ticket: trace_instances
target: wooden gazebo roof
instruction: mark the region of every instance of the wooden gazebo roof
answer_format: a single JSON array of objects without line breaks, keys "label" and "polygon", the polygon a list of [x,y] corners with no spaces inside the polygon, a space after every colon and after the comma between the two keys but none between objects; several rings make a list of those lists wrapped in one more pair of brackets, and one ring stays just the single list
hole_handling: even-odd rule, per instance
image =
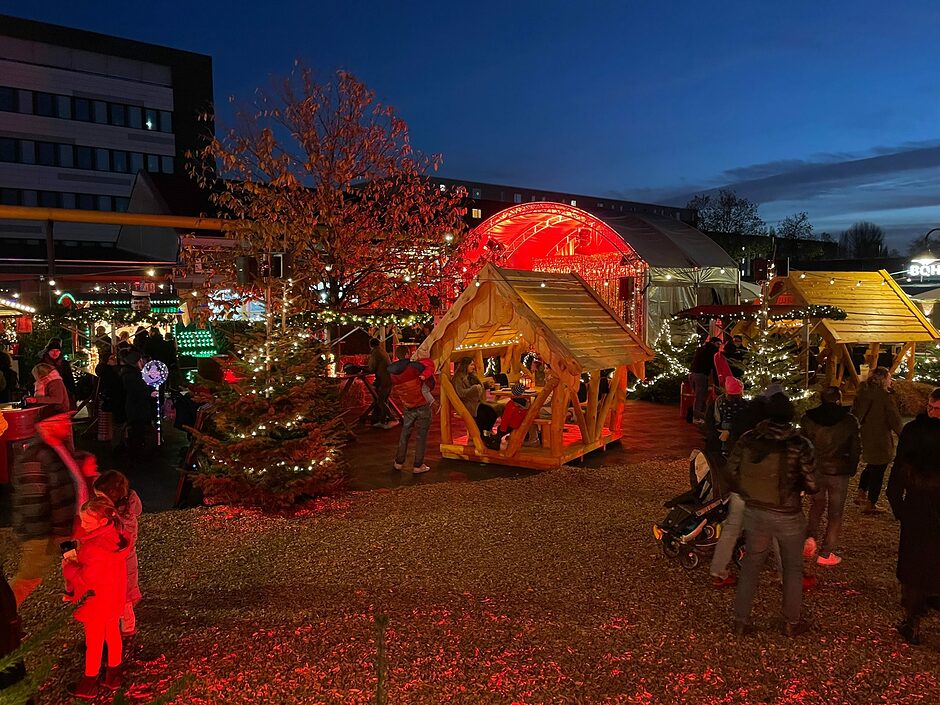
[{"label": "wooden gazebo roof", "polygon": [[478,276],[479,286],[472,285],[465,290],[419,349],[418,355],[431,358],[440,363],[447,361],[456,353],[482,349],[495,349],[518,342],[522,337],[535,348],[546,362],[559,373],[578,374],[583,371],[630,366],[652,359],[653,353],[645,344],[584,280],[574,273],[548,273],[506,269],[487,264]]},{"label": "wooden gazebo roof", "polygon": [[816,330],[835,343],[913,343],[940,340],[940,333],[901,289],[886,270],[875,272],[791,272],[788,276],[775,279],[770,285],[770,296],[772,304],[811,305],[830,305],[843,309],[847,314],[844,320],[821,319]]}]

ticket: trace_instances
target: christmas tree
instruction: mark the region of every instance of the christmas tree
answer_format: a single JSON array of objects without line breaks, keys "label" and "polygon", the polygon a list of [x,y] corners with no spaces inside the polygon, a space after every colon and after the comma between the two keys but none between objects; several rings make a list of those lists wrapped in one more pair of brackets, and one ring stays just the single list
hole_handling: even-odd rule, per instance
[{"label": "christmas tree", "polygon": [[345,477],[341,451],[347,436],[338,413],[337,386],[325,373],[326,356],[318,341],[305,329],[266,332],[261,328],[238,335],[232,345],[239,355],[226,375],[232,382],[211,387],[211,414],[206,428],[193,432],[199,441],[194,482],[208,497],[232,504],[259,506],[267,510],[284,510],[301,499],[335,492],[343,486]]},{"label": "christmas tree", "polygon": [[656,356],[645,365],[646,379],[638,381],[631,391],[632,398],[648,400],[663,403],[675,402],[679,400],[682,382],[687,378],[693,357],[698,344],[698,336],[687,331],[687,325],[668,320],[663,322],[660,334],[652,346]]},{"label": "christmas tree", "polygon": [[799,344],[794,336],[774,331],[770,326],[762,326],[757,337],[753,339],[744,362],[744,377],[745,387],[753,394],[759,393],[772,383],[780,383],[790,398],[799,398],[805,395],[803,387],[804,376],[801,362],[803,357]]}]

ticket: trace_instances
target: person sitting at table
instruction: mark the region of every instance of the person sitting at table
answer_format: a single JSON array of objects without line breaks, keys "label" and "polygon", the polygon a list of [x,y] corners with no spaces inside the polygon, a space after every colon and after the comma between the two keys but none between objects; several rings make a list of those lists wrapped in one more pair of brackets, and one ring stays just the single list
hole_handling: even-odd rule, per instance
[{"label": "person sitting at table", "polygon": [[[521,426],[528,411],[529,401],[525,396],[525,388],[520,382],[511,386],[512,397],[506,406],[500,418],[498,429],[500,440],[500,449],[505,450],[508,445],[510,434]],[[530,428],[526,442],[537,441],[537,436],[533,437],[532,433],[537,433],[535,425]]]},{"label": "person sitting at table", "polygon": [[29,403],[47,404],[53,407],[53,413],[68,413],[70,409],[70,398],[65,385],[59,373],[49,363],[39,363],[31,370],[35,381],[33,396],[26,398]]},{"label": "person sitting at table", "polygon": [[456,393],[474,418],[481,433],[488,436],[492,431],[493,425],[498,417],[498,413],[495,408],[486,402],[486,390],[494,388],[494,382],[485,379],[481,381],[476,375],[476,366],[471,357],[465,357],[457,362],[453,383]]}]

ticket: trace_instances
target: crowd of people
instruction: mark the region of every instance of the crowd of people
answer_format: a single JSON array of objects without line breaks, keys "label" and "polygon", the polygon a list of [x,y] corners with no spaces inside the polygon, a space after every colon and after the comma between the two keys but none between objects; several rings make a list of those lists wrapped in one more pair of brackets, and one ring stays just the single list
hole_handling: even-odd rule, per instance
[{"label": "crowd of people", "polygon": [[[864,463],[855,504],[866,514],[877,514],[886,468],[894,461],[886,494],[892,513],[902,525],[896,574],[902,588],[903,618],[896,629],[909,644],[920,644],[920,622],[929,603],[940,595],[940,464],[940,387],[930,394],[925,411],[904,426],[891,390],[891,374],[885,366],[873,369],[859,388],[851,408],[844,406],[840,389],[833,387],[823,389],[817,406],[808,410],[796,424],[795,407],[778,380],[746,401],[742,381],[719,363],[722,356],[734,360],[714,337],[699,346],[689,377],[696,394],[695,420],[703,425],[709,458],[717,464],[719,477],[728,494],[728,512],[713,554],[710,571],[715,589],[736,586],[733,631],[740,636],[752,632],[751,612],[760,570],[772,549],[776,554],[783,591],[784,633],[796,637],[812,627],[801,615],[802,592],[816,584],[815,570],[804,572],[805,560],[827,568],[841,564],[842,558],[837,552],[850,479]],[[734,551],[743,532],[745,549],[738,577],[729,571]],[[721,395],[707,403],[709,382],[720,380]]]},{"label": "crowd of people", "polygon": [[[143,506],[124,475],[112,469],[99,474],[95,456],[71,449],[71,415],[66,411],[46,418],[36,424],[36,436],[14,468],[12,501],[14,533],[21,547],[17,571],[8,586],[4,575],[3,588],[12,594],[17,608],[28,598],[59,561],[64,585],[63,600],[75,604],[74,618],[83,625],[85,637],[83,677],[69,689],[77,698],[94,699],[101,688],[116,691],[122,684],[123,645],[136,631],[135,605],[140,599],[136,548],[138,519]],[[14,615],[4,614],[4,625],[16,626]],[[102,672],[102,659],[106,652],[107,662]]]}]

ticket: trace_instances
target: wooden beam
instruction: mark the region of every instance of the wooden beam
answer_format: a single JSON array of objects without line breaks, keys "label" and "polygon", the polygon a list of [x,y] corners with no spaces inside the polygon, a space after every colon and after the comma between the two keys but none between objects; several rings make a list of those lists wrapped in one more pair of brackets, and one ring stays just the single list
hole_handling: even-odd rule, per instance
[{"label": "wooden beam", "polygon": [[559,383],[559,378],[554,376],[546,381],[545,385],[530,405],[524,418],[519,428],[512,431],[505,453],[505,457],[512,457],[518,452],[522,445],[530,428],[534,422],[540,410],[549,396]]},{"label": "wooden beam", "polygon": [[619,395],[621,379],[625,376],[626,370],[624,366],[620,366],[616,370],[613,378],[610,384],[608,393],[603,405],[598,414],[596,424],[592,438],[593,442],[599,440],[602,434],[605,420],[614,402]]},{"label": "wooden beam", "polygon": [[597,423],[598,401],[600,382],[600,370],[594,370],[591,374],[591,378],[588,385],[586,418],[588,427],[589,436],[583,440],[587,442],[594,438]]},{"label": "wooden beam", "polygon": [[866,360],[869,366],[869,370],[873,370],[877,365],[880,352],[880,342],[874,342],[870,344],[868,352],[866,354]]},{"label": "wooden beam", "polygon": [[552,395],[551,408],[551,414],[552,422],[549,428],[550,442],[550,448],[554,456],[560,457],[563,451],[564,444],[563,439],[564,424],[568,401],[568,395],[564,393],[557,393]]},{"label": "wooden beam", "polygon": [[[451,416],[451,406],[449,398],[445,393],[440,393],[440,412],[441,444],[453,444],[453,434]],[[447,371],[442,371],[440,375],[442,379],[447,374]]]},{"label": "wooden beam", "polygon": [[917,346],[913,343],[905,343],[900,350],[889,369],[890,373],[894,375],[907,356],[911,348]]},{"label": "wooden beam", "polygon": [[583,439],[586,439],[590,437],[590,432],[584,413],[577,395],[577,390],[572,388],[568,390],[568,393],[576,421],[581,433]]},{"label": "wooden beam", "polygon": [[448,376],[442,373],[441,378],[441,383],[442,391],[448,398],[454,409],[466,424],[469,438],[471,440],[476,451],[481,454],[485,453],[486,448],[479,429],[474,418],[457,394],[452,382]]},{"label": "wooden beam", "polygon": [[845,370],[849,372],[850,379],[857,388],[860,383],[859,377],[847,345],[843,343],[844,344],[840,344],[842,354],[844,361]]}]

